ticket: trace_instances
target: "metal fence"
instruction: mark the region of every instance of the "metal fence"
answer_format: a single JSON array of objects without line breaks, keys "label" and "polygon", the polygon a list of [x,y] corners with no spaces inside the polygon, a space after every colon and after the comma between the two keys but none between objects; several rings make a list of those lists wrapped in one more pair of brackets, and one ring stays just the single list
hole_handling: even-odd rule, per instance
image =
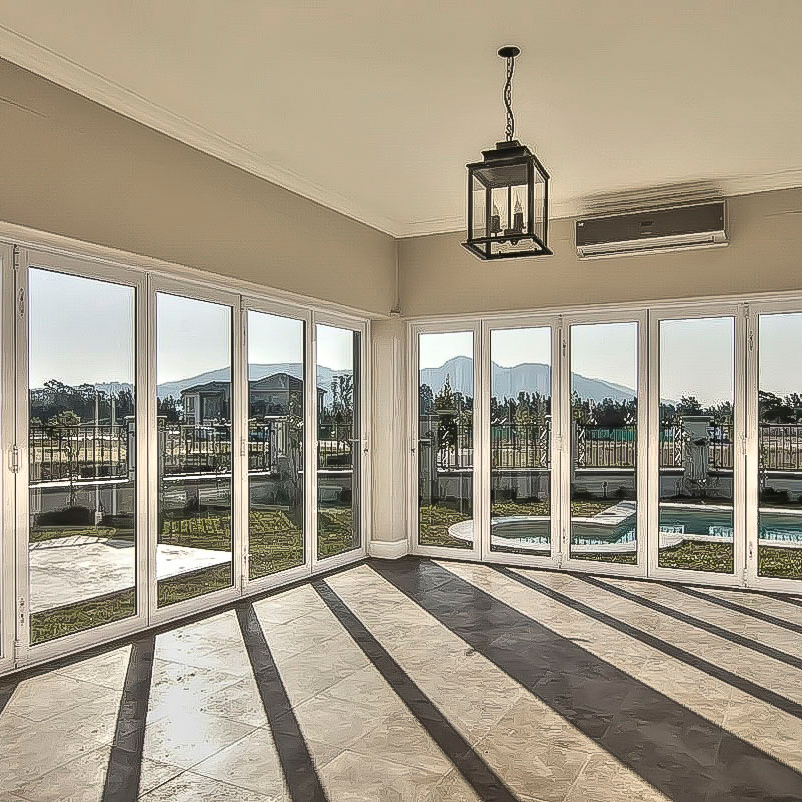
[{"label": "metal fence", "polygon": [[129,425],[65,425],[53,426],[33,424],[29,426],[30,482],[50,482],[72,479],[123,478],[129,476]]},{"label": "metal fence", "polygon": [[802,470],[802,426],[796,424],[776,425],[764,425],[759,428],[759,454],[760,466],[762,470],[796,471]]},{"label": "metal fence", "polygon": [[[518,424],[505,422],[492,424],[490,434],[490,463],[492,469],[546,469],[550,467],[550,424]],[[577,468],[635,468],[637,452],[637,426],[609,427],[575,425],[572,435],[572,450]],[[473,466],[473,430],[471,425],[450,423],[444,428],[434,416],[425,416],[421,419],[420,432],[422,450],[435,443],[437,466],[441,471],[468,469]],[[784,432],[781,444],[773,432],[760,433],[772,447],[766,447],[765,467],[786,470],[796,469],[802,462],[802,426],[794,426],[795,433]],[[659,462],[661,468],[683,468],[689,443],[688,433],[682,426],[661,426],[659,441]],[[707,433],[708,464],[713,471],[733,469],[733,440],[730,425],[710,426]],[[770,430],[778,427],[763,427]]]}]

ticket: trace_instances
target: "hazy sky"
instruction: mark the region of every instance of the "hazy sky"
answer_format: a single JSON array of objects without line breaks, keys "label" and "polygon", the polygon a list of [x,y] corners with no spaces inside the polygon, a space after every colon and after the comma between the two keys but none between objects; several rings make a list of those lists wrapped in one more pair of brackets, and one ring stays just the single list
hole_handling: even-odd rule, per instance
[{"label": "hazy sky", "polygon": [[254,364],[301,363],[303,359],[304,322],[290,318],[248,310],[248,362]]},{"label": "hazy sky", "polygon": [[[29,270],[30,386],[40,388],[48,378],[75,385],[84,382],[134,382],[134,290],[129,287],[37,269]],[[704,403],[716,403],[733,397],[733,319],[729,317],[663,321],[660,328],[660,395],[675,399],[692,394]],[[159,293],[157,303],[158,346],[157,379],[159,383],[187,378],[231,364],[231,311],[227,306]],[[585,324],[572,327],[572,370],[580,374],[633,388],[635,384],[634,324]],[[760,388],[780,394],[802,391],[802,313],[762,315],[760,327]],[[302,357],[301,321],[260,313],[250,313],[249,360],[261,363],[300,362]],[[501,366],[549,362],[549,336],[547,328],[496,330],[491,337],[492,359]],[[455,355],[473,356],[473,338],[471,332],[447,332],[420,336],[420,367],[438,367]],[[319,324],[317,334],[318,364],[337,370],[353,369],[353,332]]]},{"label": "hazy sky", "polygon": [[[694,395],[703,403],[716,403],[733,398],[733,318],[727,317],[665,321],[660,326],[661,349],[660,392],[662,398],[678,399],[684,395]],[[571,367],[574,373],[635,389],[637,374],[636,349],[636,323],[600,323],[572,325]],[[802,390],[802,365],[799,360],[789,357],[789,343],[802,343],[802,314],[794,316],[770,316],[795,319],[780,321],[764,317],[761,335],[762,388],[782,393]],[[509,367],[528,362],[549,363],[548,330],[542,327],[495,330],[491,336],[491,359],[499,365]],[[456,355],[472,356],[472,335],[469,331],[420,335],[420,367],[438,367]]]},{"label": "hazy sky", "polygon": [[[49,379],[57,379],[67,384],[121,382],[134,383],[134,289],[126,286],[39,269],[30,269],[29,274],[29,302],[30,306],[29,381],[31,387],[40,387]],[[231,365],[231,309],[225,305],[160,293],[157,298],[157,383],[183,379]],[[249,316],[249,360],[260,363],[301,362],[303,357],[302,335],[303,323],[290,318],[251,312]],[[322,325],[318,329],[318,364],[337,370],[352,369],[352,332]]]},{"label": "hazy sky", "polygon": [[47,379],[57,379],[71,385],[99,382],[134,382],[133,322],[134,318],[134,290],[128,287],[31,268],[29,272],[29,379],[31,387],[41,387]]}]

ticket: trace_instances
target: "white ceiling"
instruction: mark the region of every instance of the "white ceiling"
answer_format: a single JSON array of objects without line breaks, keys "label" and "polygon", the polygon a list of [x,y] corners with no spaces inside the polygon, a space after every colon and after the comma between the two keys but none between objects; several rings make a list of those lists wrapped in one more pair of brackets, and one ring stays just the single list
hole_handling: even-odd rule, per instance
[{"label": "white ceiling", "polygon": [[802,184],[802,1],[798,0],[560,0],[494,0],[338,0],[171,0],[167,2],[112,0],[0,0],[0,55],[188,143],[397,236],[459,229],[464,215],[465,165],[503,136],[503,64],[495,52],[505,42],[520,45],[513,92],[518,138],[536,149],[553,178],[554,216],[575,213],[590,195],[682,182],[712,180],[731,193]]}]

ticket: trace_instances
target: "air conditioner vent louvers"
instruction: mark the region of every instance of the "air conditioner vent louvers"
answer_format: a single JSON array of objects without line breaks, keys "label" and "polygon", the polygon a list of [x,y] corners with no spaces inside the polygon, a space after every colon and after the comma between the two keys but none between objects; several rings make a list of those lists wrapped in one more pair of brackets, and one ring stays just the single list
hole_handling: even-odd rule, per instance
[{"label": "air conditioner vent louvers", "polygon": [[726,230],[726,207],[724,201],[716,201],[596,217],[578,219],[575,228],[577,253],[580,258],[597,258],[621,255],[661,252],[688,248],[696,248],[726,245],[728,241]]}]

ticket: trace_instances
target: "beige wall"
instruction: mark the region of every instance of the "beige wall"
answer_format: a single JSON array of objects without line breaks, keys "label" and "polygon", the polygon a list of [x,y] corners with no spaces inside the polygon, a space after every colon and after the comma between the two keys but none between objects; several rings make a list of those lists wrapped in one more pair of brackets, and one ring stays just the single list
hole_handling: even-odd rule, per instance
[{"label": "beige wall", "polygon": [[653,300],[802,289],[802,188],[734,197],[729,200],[730,242],[729,247],[641,256],[582,261],[576,258],[573,229],[574,221],[568,219],[553,221],[551,243],[556,255],[537,259],[481,262],[459,246],[464,235],[458,233],[403,239],[399,244],[401,305],[404,316],[414,316],[491,311],[536,309],[542,307]]},{"label": "beige wall", "polygon": [[338,303],[377,314],[387,314],[393,304],[395,288],[395,244],[390,237],[187,146],[0,59],[0,220],[9,222]]},{"label": "beige wall", "polygon": [[[372,441],[372,540],[398,543],[407,539],[406,516],[406,500],[408,443],[406,425],[406,325],[400,318],[375,321],[371,326],[372,348],[372,394],[373,422],[371,435]],[[375,556],[389,556],[373,549]]]}]

